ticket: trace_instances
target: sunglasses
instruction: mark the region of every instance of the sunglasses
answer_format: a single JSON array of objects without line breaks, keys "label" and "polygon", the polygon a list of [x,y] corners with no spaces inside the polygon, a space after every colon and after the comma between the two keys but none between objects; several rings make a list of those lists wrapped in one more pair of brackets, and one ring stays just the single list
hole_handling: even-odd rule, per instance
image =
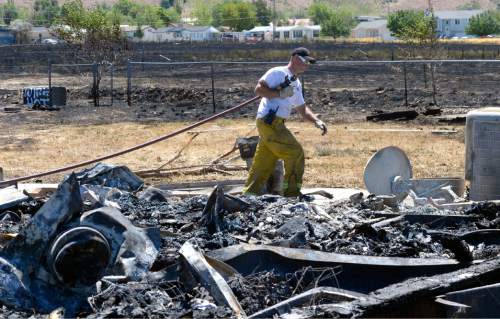
[{"label": "sunglasses", "polygon": [[305,59],[303,56],[297,55],[297,56],[301,61],[302,63],[307,64],[311,64],[311,63],[310,61]]}]

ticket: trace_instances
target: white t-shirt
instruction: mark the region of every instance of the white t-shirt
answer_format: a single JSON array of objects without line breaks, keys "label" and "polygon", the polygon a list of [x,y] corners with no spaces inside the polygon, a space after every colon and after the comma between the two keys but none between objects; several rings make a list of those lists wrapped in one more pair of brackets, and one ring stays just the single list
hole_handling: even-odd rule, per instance
[{"label": "white t-shirt", "polygon": [[[261,99],[257,114],[257,118],[262,118],[267,115],[270,109],[277,110],[276,116],[287,119],[289,117],[292,109],[305,104],[302,92],[302,85],[298,79],[295,81],[291,82],[290,86],[292,86],[294,91],[294,95],[288,98],[275,98],[269,99],[264,97]],[[258,81],[264,80],[270,89],[275,89],[282,83],[284,82],[287,75],[290,79],[293,75],[287,66],[282,66],[280,67],[275,67],[268,70]]]}]

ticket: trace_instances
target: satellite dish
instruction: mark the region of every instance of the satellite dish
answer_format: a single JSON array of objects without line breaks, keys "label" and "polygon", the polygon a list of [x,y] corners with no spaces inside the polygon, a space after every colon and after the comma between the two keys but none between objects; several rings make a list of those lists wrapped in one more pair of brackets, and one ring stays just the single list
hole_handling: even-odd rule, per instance
[{"label": "satellite dish", "polygon": [[403,200],[407,196],[407,192],[394,193],[393,185],[394,181],[409,181],[412,177],[412,169],[410,161],[404,152],[398,147],[391,146],[382,149],[377,152],[370,158],[365,167],[364,172],[364,182],[367,189],[370,193],[377,195],[395,195],[398,202]]}]

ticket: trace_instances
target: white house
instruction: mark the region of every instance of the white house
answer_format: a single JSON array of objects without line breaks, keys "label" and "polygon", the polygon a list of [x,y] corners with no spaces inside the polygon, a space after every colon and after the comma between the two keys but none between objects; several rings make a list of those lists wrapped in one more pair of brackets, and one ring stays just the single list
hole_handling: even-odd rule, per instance
[{"label": "white house", "polygon": [[380,20],[375,20],[362,22],[357,25],[351,32],[351,38],[375,38],[380,39],[386,41],[391,41],[395,39],[391,34],[391,33],[387,26],[387,19],[378,19]]},{"label": "white house", "polygon": [[463,36],[466,35],[466,28],[468,27],[470,18],[479,14],[483,12],[483,10],[457,10],[453,11],[439,11],[433,12],[437,23],[437,32],[438,36],[445,37]]},{"label": "white house", "polygon": [[210,41],[218,39],[219,35],[220,35],[220,31],[215,28],[211,26],[198,26],[184,25],[181,32],[183,40],[194,41]]},{"label": "white house", "polygon": [[[318,25],[309,26],[305,25],[295,25],[291,26],[277,26],[275,31],[274,38],[283,41],[293,41],[302,40],[306,39],[311,40],[320,36],[321,27]],[[271,42],[272,38],[273,26],[257,26],[252,29],[244,32],[248,37],[259,37]]]}]

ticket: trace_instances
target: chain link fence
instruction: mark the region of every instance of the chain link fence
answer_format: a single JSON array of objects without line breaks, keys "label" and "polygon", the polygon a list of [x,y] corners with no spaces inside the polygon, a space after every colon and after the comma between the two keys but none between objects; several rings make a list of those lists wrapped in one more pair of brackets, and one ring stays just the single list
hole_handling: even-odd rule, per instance
[{"label": "chain link fence", "polygon": [[[126,65],[114,65],[110,63],[64,64],[49,63],[35,66],[23,65],[16,66],[0,65],[0,89],[14,91],[33,86],[65,87],[68,91],[68,105],[78,101],[102,106],[125,103],[129,105],[150,105],[174,112],[187,113],[213,113],[227,108],[253,96],[253,90],[259,78],[272,66],[286,65],[285,61],[243,62],[142,62],[129,60]],[[333,108],[337,109],[358,108],[375,110],[379,108],[387,109],[403,107],[480,107],[500,105],[500,60],[397,60],[393,61],[320,61],[301,76],[306,101],[327,111]]]}]

